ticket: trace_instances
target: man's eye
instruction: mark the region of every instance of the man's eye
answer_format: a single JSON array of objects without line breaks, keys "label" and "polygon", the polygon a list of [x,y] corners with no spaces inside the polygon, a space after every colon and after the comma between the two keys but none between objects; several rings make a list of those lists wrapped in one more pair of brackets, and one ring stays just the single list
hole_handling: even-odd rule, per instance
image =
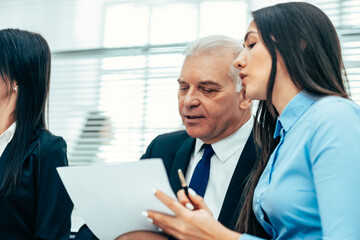
[{"label": "man's eye", "polygon": [[202,90],[207,93],[211,93],[216,91],[217,90],[207,88],[203,88]]},{"label": "man's eye", "polygon": [[184,91],[188,89],[188,87],[181,86],[180,85],[179,90]]}]

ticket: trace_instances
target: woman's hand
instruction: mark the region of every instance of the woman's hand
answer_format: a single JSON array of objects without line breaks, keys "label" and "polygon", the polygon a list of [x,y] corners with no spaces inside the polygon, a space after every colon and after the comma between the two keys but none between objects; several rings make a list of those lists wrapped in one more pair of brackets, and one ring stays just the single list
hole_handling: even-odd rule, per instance
[{"label": "woman's hand", "polygon": [[[192,192],[189,195],[190,199],[188,200],[184,192],[178,192],[180,203],[160,191],[158,189],[155,194],[155,196],[176,214],[174,216],[152,211],[147,211],[148,218],[152,219],[153,223],[159,227],[165,232],[179,239],[195,240],[202,239],[206,239],[238,240],[241,234],[230,230],[225,227],[213,218],[210,211],[201,197]],[[191,210],[187,207],[185,207],[181,204],[189,204],[191,199],[195,210]]]},{"label": "woman's hand", "polygon": [[184,206],[191,210],[195,210],[202,209],[207,212],[208,212],[209,215],[212,216],[212,213],[206,204],[203,198],[199,195],[197,195],[193,189],[189,188],[188,191],[189,195],[189,199],[185,193],[186,192],[182,189],[177,192],[177,197],[179,202]]}]

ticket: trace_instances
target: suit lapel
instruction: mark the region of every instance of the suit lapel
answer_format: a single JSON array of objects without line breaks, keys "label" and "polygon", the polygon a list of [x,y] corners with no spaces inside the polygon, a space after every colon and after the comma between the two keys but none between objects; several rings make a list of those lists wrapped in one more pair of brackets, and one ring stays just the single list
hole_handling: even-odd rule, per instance
[{"label": "suit lapel", "polygon": [[246,180],[247,177],[252,168],[257,157],[256,152],[254,141],[253,134],[251,133],[247,141],[237,164],[236,168],[234,172],[223,203],[222,208],[218,220],[224,225],[231,229],[236,222],[237,218],[237,209]]},{"label": "suit lapel", "polygon": [[187,138],[178,150],[175,156],[174,162],[173,162],[169,177],[169,180],[172,188],[175,194],[176,194],[178,190],[180,190],[181,186],[178,175],[178,169],[182,170],[186,177],[186,173],[190,159],[192,153],[195,146],[195,139],[191,137]]}]

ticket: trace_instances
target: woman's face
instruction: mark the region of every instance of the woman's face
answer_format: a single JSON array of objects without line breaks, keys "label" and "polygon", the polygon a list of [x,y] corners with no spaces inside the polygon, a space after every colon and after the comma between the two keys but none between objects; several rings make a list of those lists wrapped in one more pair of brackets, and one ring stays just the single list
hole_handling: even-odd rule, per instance
[{"label": "woman's face", "polygon": [[0,114],[4,114],[5,111],[11,112],[11,113],[15,110],[15,106],[17,98],[17,88],[19,87],[15,83],[11,92],[11,88],[10,84],[6,83],[0,76]]},{"label": "woman's face", "polygon": [[270,75],[271,70],[272,62],[271,56],[267,49],[261,40],[255,23],[251,22],[249,26],[246,34],[244,40],[244,48],[237,58],[235,59],[234,64],[235,67],[241,70],[240,76],[245,93],[246,97],[253,100],[266,100],[268,79]]},{"label": "woman's face", "polygon": [[9,87],[0,76],[0,99],[1,103],[5,102],[8,99],[9,95]]}]

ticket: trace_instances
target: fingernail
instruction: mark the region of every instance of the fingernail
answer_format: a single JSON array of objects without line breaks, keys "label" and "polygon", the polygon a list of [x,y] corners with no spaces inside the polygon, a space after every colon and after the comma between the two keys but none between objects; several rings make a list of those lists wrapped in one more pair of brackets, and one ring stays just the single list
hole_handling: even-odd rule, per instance
[{"label": "fingernail", "polygon": [[158,189],[152,188],[153,193],[156,194],[157,190]]},{"label": "fingernail", "polygon": [[186,209],[187,208],[191,210],[195,209],[194,208],[194,206],[190,203],[186,203],[185,207],[186,205]]},{"label": "fingernail", "polygon": [[191,188],[188,188],[188,192],[191,196],[195,197],[196,196],[196,192]]},{"label": "fingernail", "polygon": [[148,217],[148,215],[147,211],[142,211],[141,213],[144,217]]},{"label": "fingernail", "polygon": [[147,217],[147,220],[151,223],[153,223],[153,219],[152,219],[148,217],[148,212],[146,211],[142,211],[141,214],[145,217]]}]

